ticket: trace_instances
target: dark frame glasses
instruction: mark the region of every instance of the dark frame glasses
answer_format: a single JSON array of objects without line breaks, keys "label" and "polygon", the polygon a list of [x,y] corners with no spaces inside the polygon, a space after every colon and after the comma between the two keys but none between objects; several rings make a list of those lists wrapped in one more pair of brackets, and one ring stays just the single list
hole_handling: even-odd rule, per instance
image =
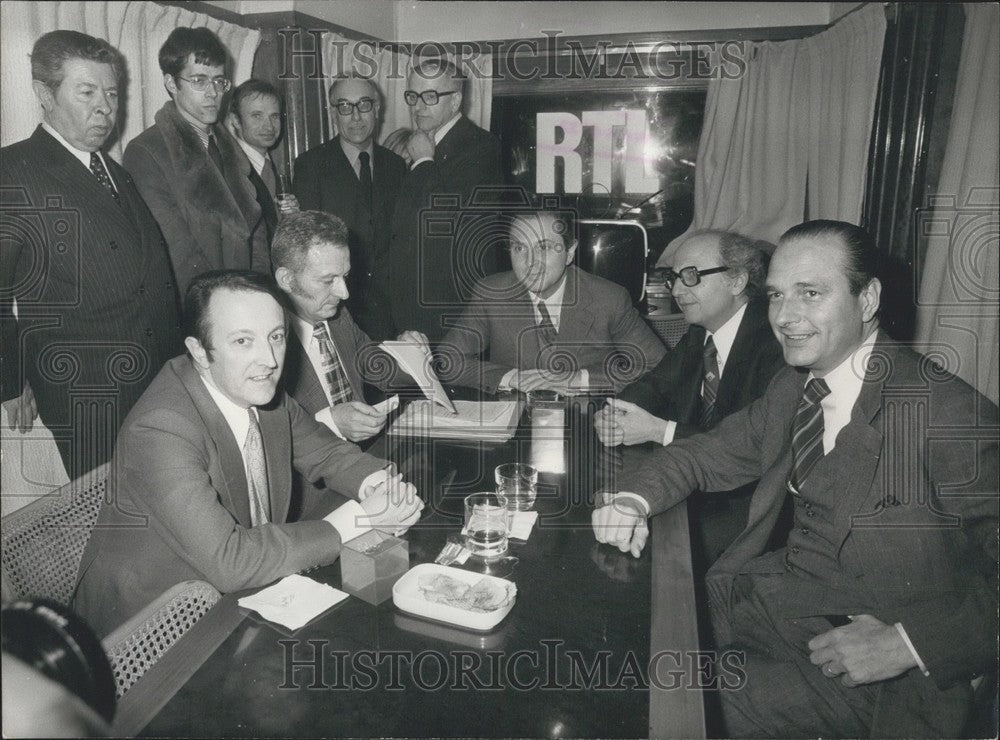
[{"label": "dark frame glasses", "polygon": [[699,284],[703,276],[714,274],[726,271],[730,268],[723,266],[700,270],[693,266],[688,266],[675,271],[671,268],[667,268],[665,279],[665,284],[668,289],[672,289],[674,284],[678,277],[679,277],[684,286],[693,287]]}]

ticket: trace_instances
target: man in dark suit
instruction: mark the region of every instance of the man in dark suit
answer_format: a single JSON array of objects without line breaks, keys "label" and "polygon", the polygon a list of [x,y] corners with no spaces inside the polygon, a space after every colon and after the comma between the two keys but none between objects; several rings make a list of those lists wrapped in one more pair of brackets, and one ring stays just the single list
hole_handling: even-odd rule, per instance
[{"label": "man in dark suit", "polygon": [[[762,292],[772,245],[727,232],[706,231],[690,234],[677,249],[667,281],[691,328],[653,370],[628,386],[594,418],[597,435],[606,446],[652,443],[658,446],[713,428],[721,419],[762,396],[774,374],[784,365],[781,349],[769,325]],[[732,492],[699,495],[688,501],[695,545],[705,565],[711,565],[745,526],[753,484]]]},{"label": "man in dark suit", "polygon": [[[616,494],[593,514],[596,538],[638,555],[647,537],[646,518],[682,500],[693,490],[723,490],[759,477],[746,529],[708,572],[707,585],[714,632],[719,649],[734,651],[746,681],[720,692],[727,733],[732,736],[952,736],[960,733],[971,702],[970,678],[995,667],[997,623],[997,553],[998,408],[950,373],[892,340],[877,328],[881,284],[875,276],[876,248],[859,227],[835,221],[811,221],[785,232],[772,258],[767,281],[770,320],[790,367],[779,371],[763,398],[723,420],[712,432],[673,442],[638,470],[626,471]],[[787,496],[794,504],[794,524],[783,549],[763,552]]]},{"label": "man in dark suit", "polygon": [[[365,382],[389,391],[394,384],[395,366],[388,356],[379,353],[375,344],[355,322],[344,302],[349,296],[347,277],[352,270],[346,225],[337,216],[319,211],[303,211],[285,217],[278,229],[272,248],[276,282],[286,296],[291,309],[286,362],[282,380],[285,389],[308,412],[339,436],[354,442],[364,442],[379,433],[385,426],[388,411],[367,404],[364,391]],[[404,332],[398,339],[426,345],[426,338],[414,332]]]},{"label": "man in dark suit", "polygon": [[[126,170],[99,151],[115,127],[123,65],[119,53],[105,41],[72,31],[56,31],[43,35],[35,44],[31,59],[34,90],[42,108],[44,121],[29,138],[2,149],[0,222],[5,237],[0,256],[3,402],[13,428],[30,430],[36,410],[54,435],[68,475],[73,478],[110,459],[119,425],[164,361],[181,348],[176,291],[167,253],[157,226]],[[13,317],[13,298],[17,301],[18,319]]]},{"label": "man in dark suit", "polygon": [[[462,115],[464,77],[452,63],[442,58],[423,61],[410,73],[405,97],[415,129],[406,144],[413,164],[404,181],[393,220],[389,267],[393,316],[397,327],[407,326],[422,332],[433,342],[440,340],[447,330],[446,317],[458,317],[477,280],[496,271],[499,260],[496,241],[490,238],[492,215],[489,209],[470,212],[473,192],[480,186],[499,186],[503,181],[498,140]],[[429,221],[437,221],[437,227],[428,227]],[[468,219],[460,228],[458,219]]]},{"label": "man in dark suit", "polygon": [[438,347],[442,381],[489,391],[551,389],[567,394],[617,391],[656,365],[667,349],[638,314],[625,288],[572,266],[577,244],[572,213],[565,211],[524,211],[509,218],[510,251],[513,271],[485,277],[475,288],[475,297]]},{"label": "man in dark suit", "polygon": [[232,83],[225,77],[226,49],[208,28],[174,28],[158,54],[165,87],[172,98],[155,115],[155,124],[131,141],[125,150],[123,161],[156,219],[166,240],[181,296],[195,275],[215,268],[250,269],[268,273],[270,269],[266,225],[250,179],[252,167],[224,126],[218,123],[223,96]]},{"label": "man in dark suit", "polygon": [[348,307],[365,333],[378,340],[394,337],[396,333],[389,307],[388,286],[390,223],[400,188],[406,173],[406,166],[401,158],[389,150],[374,143],[380,119],[381,101],[378,89],[372,80],[356,77],[345,77],[335,81],[329,89],[329,101],[335,112],[338,134],[336,138],[306,152],[296,159],[293,189],[303,209],[324,211],[336,215],[347,224],[350,235],[350,259],[352,267],[349,283]]},{"label": "man in dark suit", "polygon": [[[343,543],[372,526],[397,531],[417,521],[422,505],[412,485],[403,482],[386,462],[361,452],[356,446],[338,439],[277,388],[285,353],[286,319],[280,301],[282,297],[270,277],[248,271],[213,271],[194,279],[186,299],[187,355],[170,359],[127,418],[116,450],[108,494],[83,557],[73,606],[99,634],[104,636],[172,585],[190,579],[206,580],[223,593],[262,586],[282,577],[335,560]],[[319,520],[288,523],[292,467],[312,481],[322,477],[331,488],[353,499]]]}]

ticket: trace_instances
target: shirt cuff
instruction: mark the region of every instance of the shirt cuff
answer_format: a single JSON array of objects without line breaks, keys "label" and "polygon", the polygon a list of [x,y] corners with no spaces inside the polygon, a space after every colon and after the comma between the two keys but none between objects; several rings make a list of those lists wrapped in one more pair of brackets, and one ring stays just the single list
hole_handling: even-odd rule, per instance
[{"label": "shirt cuff", "polygon": [[330,523],[337,531],[340,536],[341,542],[345,543],[371,530],[371,526],[362,523],[370,519],[358,501],[350,500],[327,515],[324,520]]},{"label": "shirt cuff", "polygon": [[511,382],[518,371],[516,368],[510,370],[503,375],[498,385],[498,391],[507,391],[512,389]]},{"label": "shirt cuff", "polygon": [[608,500],[606,500],[606,506],[620,498],[633,501],[639,504],[640,508],[647,518],[650,514],[650,510],[649,503],[642,497],[635,493],[622,491],[616,493]]},{"label": "shirt cuff", "polygon": [[425,162],[434,162],[433,158],[429,157],[423,157],[416,160],[411,164],[410,169],[412,171],[419,165]]},{"label": "shirt cuff", "polygon": [[314,419],[328,427],[332,432],[340,438],[346,441],[346,437],[340,431],[334,421],[332,415],[332,407],[326,406],[314,415]]},{"label": "shirt cuff", "polygon": [[918,667],[924,676],[930,676],[929,672],[912,643],[910,640],[902,623],[898,622],[893,624],[904,641],[907,647],[916,661]]},{"label": "shirt cuff", "polygon": [[677,421],[667,420],[663,438],[662,445],[666,446],[672,443],[676,431]]}]

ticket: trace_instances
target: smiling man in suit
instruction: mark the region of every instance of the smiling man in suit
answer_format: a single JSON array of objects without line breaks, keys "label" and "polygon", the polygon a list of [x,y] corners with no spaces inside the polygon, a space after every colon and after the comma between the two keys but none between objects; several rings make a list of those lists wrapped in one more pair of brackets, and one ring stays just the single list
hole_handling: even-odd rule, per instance
[{"label": "smiling man in suit", "polygon": [[208,28],[174,28],[158,53],[165,86],[171,98],[155,115],[155,123],[127,145],[123,160],[160,227],[167,242],[181,296],[196,274],[213,269],[250,269],[270,273],[267,226],[250,179],[252,167],[231,135],[219,121],[224,96],[232,84],[225,74],[226,48]]},{"label": "smiling man in suit", "polygon": [[[886,336],[877,325],[881,283],[876,276],[877,250],[871,238],[856,225],[820,220],[797,225],[783,235],[772,259],[766,284],[770,321],[789,367],[778,372],[764,396],[704,434],[673,442],[619,480],[618,491],[592,514],[596,538],[639,556],[647,538],[646,518],[679,502],[695,490],[725,490],[758,478],[747,527],[707,574],[707,586],[713,629],[719,650],[734,650],[747,680],[720,693],[727,734],[734,737],[845,736],[941,737],[959,735],[971,704],[970,678],[995,668],[998,601],[998,420],[997,407],[955,376]],[[790,496],[795,523],[780,550],[764,552],[781,510]]]},{"label": "smiling man in suit", "polygon": [[[36,411],[53,434],[70,479],[110,459],[119,425],[164,361],[181,349],[176,290],[165,246],[156,224],[127,172],[101,150],[116,124],[123,65],[119,53],[105,41],[72,31],[55,31],[38,38],[30,57],[34,91],[43,111],[43,121],[30,138],[2,149],[0,220],[4,237],[0,258],[3,402],[12,427],[29,430]],[[18,319],[13,318],[13,299],[17,300]]]},{"label": "smiling man in suit", "polygon": [[349,231],[350,260],[352,266],[347,305],[365,334],[379,340],[390,338],[396,334],[389,307],[388,284],[390,222],[407,167],[400,157],[375,142],[382,108],[379,90],[372,80],[353,76],[337,79],[329,88],[329,102],[335,112],[338,134],[334,139],[308,151],[296,159],[293,189],[303,209],[324,211],[336,215],[347,224]]},{"label": "smiling man in suit", "polygon": [[[120,436],[109,481],[109,492],[83,556],[73,606],[99,634],[104,636],[172,585],[190,579],[206,580],[223,593],[266,585],[287,575],[335,560],[343,543],[373,526],[396,532],[418,520],[423,505],[411,484],[404,483],[387,462],[361,452],[355,445],[340,440],[278,388],[284,360],[287,325],[281,295],[270,276],[248,271],[212,271],[194,279],[185,299],[186,354],[168,361],[129,415]],[[324,479],[328,487],[354,500],[315,520],[288,522],[293,468],[310,480]]]},{"label": "smiling man in suit", "polygon": [[[721,419],[762,396],[774,374],[784,365],[781,348],[768,323],[763,287],[772,245],[729,232],[707,231],[691,233],[677,249],[667,282],[691,328],[653,370],[625,388],[607,407],[596,415],[595,428],[601,441],[607,446],[652,443],[659,446],[713,428]],[[689,500],[689,511],[696,547],[706,565],[713,563],[745,525],[754,485],[732,492],[700,495]]]}]

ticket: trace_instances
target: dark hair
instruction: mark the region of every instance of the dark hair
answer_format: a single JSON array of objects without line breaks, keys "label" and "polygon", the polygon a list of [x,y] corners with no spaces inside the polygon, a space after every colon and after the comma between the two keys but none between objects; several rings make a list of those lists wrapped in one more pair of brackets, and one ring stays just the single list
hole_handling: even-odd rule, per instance
[{"label": "dark hair", "polygon": [[259,96],[274,97],[281,107],[282,103],[282,98],[276,87],[267,81],[251,78],[236,87],[233,91],[230,103],[230,110],[239,117],[242,118],[240,107],[243,101],[249,99]]},{"label": "dark hair", "polygon": [[441,78],[453,80],[457,86],[458,91],[464,95],[466,76],[453,62],[443,57],[435,57],[422,60],[413,66],[412,71],[425,80],[436,80]]},{"label": "dark hair", "polygon": [[227,52],[225,47],[214,33],[204,27],[193,28],[189,27],[178,27],[173,30],[159,51],[158,59],[160,68],[163,74],[168,74],[176,78],[184,68],[190,55],[194,54],[194,63],[212,66],[225,66],[227,59]]},{"label": "dark hair", "polygon": [[30,56],[32,79],[40,81],[54,91],[60,86],[64,78],[64,63],[72,58],[111,64],[117,81],[121,82],[124,78],[124,63],[122,55],[106,41],[80,32],[67,30],[56,30],[43,35],[35,42]]},{"label": "dark hair", "polygon": [[780,237],[780,242],[809,238],[838,238],[843,248],[843,265],[851,294],[856,296],[878,275],[879,263],[879,254],[873,239],[866,231],[857,225],[835,220],[812,220],[790,228]]},{"label": "dark hair", "polygon": [[113,719],[116,701],[116,682],[108,659],[98,639],[84,621],[67,607],[47,598],[13,602],[3,607],[0,628],[2,635],[2,651],[15,657],[64,687],[77,696],[109,722]]},{"label": "dark hair", "polygon": [[321,244],[331,244],[348,248],[348,229],[343,220],[332,214],[320,211],[307,211],[284,215],[274,235],[271,247],[271,259],[275,268],[284,267],[295,272],[301,269],[307,252],[313,246]]},{"label": "dark hair", "polygon": [[215,270],[200,274],[192,280],[187,290],[184,303],[184,335],[196,338],[207,352],[211,350],[208,308],[211,297],[217,290],[226,289],[235,291],[264,293],[274,298],[279,304],[283,306],[283,295],[271,276],[248,270]]},{"label": "dark hair", "polygon": [[533,206],[523,211],[514,211],[506,213],[504,219],[507,226],[508,234],[515,219],[535,217],[545,214],[553,217],[555,230],[562,238],[565,247],[569,249],[577,239],[577,217],[574,209],[565,208],[537,207]]}]

